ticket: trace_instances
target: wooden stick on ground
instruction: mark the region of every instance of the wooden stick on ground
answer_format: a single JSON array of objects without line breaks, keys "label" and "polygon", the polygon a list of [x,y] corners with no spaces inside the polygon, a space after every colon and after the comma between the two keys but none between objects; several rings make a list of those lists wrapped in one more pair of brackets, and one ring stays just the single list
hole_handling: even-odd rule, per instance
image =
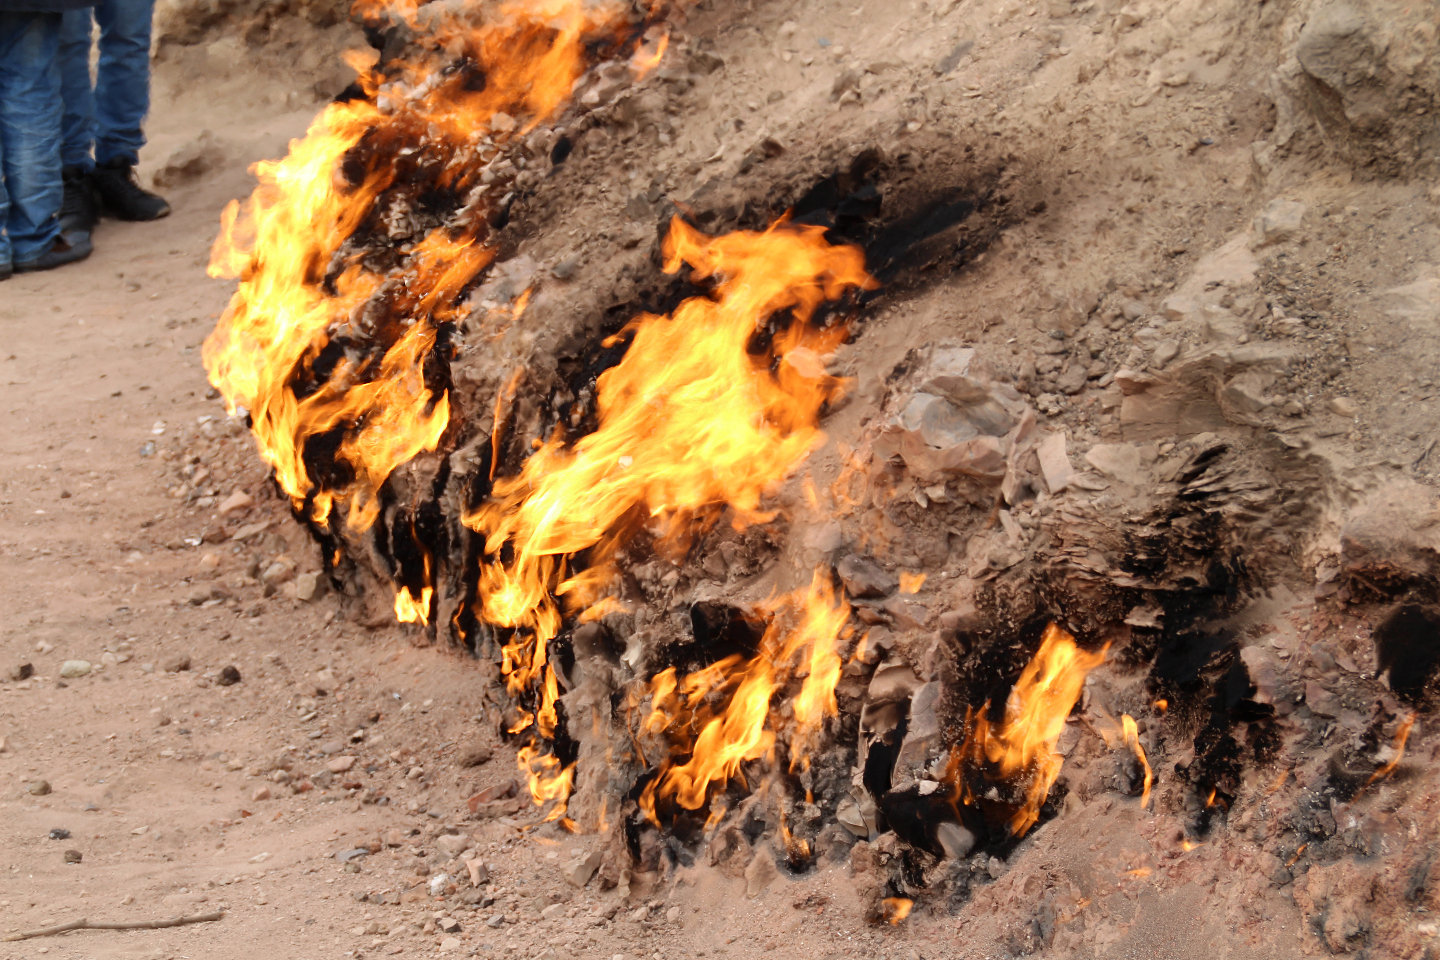
[{"label": "wooden stick on ground", "polygon": [[203,922],[217,921],[223,918],[224,911],[216,911],[212,913],[156,920],[128,921],[119,922],[91,921],[84,918],[53,926],[4,936],[0,941],[8,942],[53,935],[80,929],[124,930],[139,929],[159,929]]}]

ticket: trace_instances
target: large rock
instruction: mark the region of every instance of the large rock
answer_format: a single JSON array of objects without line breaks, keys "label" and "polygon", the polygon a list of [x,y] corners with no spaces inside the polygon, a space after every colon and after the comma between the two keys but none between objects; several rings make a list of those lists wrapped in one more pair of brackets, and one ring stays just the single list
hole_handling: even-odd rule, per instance
[{"label": "large rock", "polygon": [[1007,462],[1016,438],[1034,424],[1034,416],[1017,391],[1008,385],[995,382],[973,347],[937,346],[914,379],[915,391],[902,401],[900,408],[883,426],[873,446],[877,455],[887,459],[900,457],[911,475],[925,484],[938,483],[955,476],[966,476],[997,484],[1006,474]]},{"label": "large rock", "polygon": [[1440,503],[1432,490],[1407,483],[1399,483],[1381,490],[1347,520],[1341,532],[1340,574],[1351,594],[1358,597],[1383,599],[1413,591],[1419,595],[1432,594],[1440,585]]},{"label": "large rock", "polygon": [[1307,19],[1295,46],[1302,104],[1315,119],[1324,138],[1344,159],[1389,175],[1415,176],[1421,163],[1433,164],[1440,147],[1440,124],[1435,121],[1440,104],[1440,41],[1434,2],[1411,3],[1404,0],[1324,0]]}]

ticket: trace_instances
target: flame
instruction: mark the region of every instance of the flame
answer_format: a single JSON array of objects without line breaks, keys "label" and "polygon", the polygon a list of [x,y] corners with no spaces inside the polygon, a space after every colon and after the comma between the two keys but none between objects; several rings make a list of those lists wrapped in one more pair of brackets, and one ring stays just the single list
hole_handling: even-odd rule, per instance
[{"label": "flame", "polygon": [[1142,867],[1126,871],[1125,872],[1126,875],[1131,877],[1142,878],[1148,877],[1152,872],[1150,868]]},{"label": "flame", "polygon": [[[633,54],[630,63],[630,68],[633,76],[637,81],[643,78],[660,63],[668,47],[670,33],[662,27],[653,28],[647,35],[644,43]],[[652,38],[649,33],[658,34]]]},{"label": "flame", "polygon": [[1399,765],[1404,755],[1406,744],[1417,715],[1412,712],[1401,724],[1397,730],[1393,746],[1394,756],[1386,763],[1374,772],[1364,785],[1367,787],[1390,776]]},{"label": "flame", "polygon": [[1183,852],[1189,852],[1195,849],[1199,846],[1203,845],[1204,841],[1192,841],[1188,838],[1182,838],[1181,844]]},{"label": "flame", "polygon": [[977,800],[965,775],[971,771],[983,771],[988,779],[1026,780],[1026,798],[1007,819],[1011,835],[1021,837],[1038,821],[1040,810],[1063,765],[1063,757],[1054,751],[1068,715],[1078,700],[1087,674],[1104,661],[1109,644],[1094,654],[1080,650],[1071,635],[1052,623],[1045,628],[1039,650],[1015,683],[1007,701],[1003,721],[996,727],[987,718],[989,703],[968,716],[966,740],[953,749],[945,778],[953,787],[952,801],[973,805]]},{"label": "flame", "polygon": [[395,600],[395,612],[398,621],[409,623],[418,622],[427,626],[429,622],[429,612],[433,594],[433,588],[425,585],[422,589],[421,597],[417,599],[413,596],[408,588],[403,588],[397,592]]},{"label": "flame", "polygon": [[1308,843],[1302,843],[1291,857],[1286,863],[1285,866],[1287,869],[1295,864],[1300,858],[1308,847]]},{"label": "flame", "polygon": [[[769,621],[756,656],[746,661],[737,653],[679,679],[673,667],[657,675],[650,684],[652,708],[642,727],[642,734],[669,734],[674,745],[638,799],[640,808],[655,825],[661,825],[656,802],[668,798],[689,811],[703,808],[712,785],[722,785],[740,776],[741,763],[768,755],[781,732],[785,735],[793,770],[806,760],[826,716],[838,715],[834,691],[842,666],[837,646],[848,637],[849,603],[832,587],[827,571],[817,570],[808,590],[797,590],[768,604]],[[771,704],[773,696],[803,674],[801,688],[790,701],[792,717],[782,730]],[[711,705],[717,695],[726,699],[718,713]],[[689,757],[676,763],[675,756]]]},{"label": "flame", "polygon": [[1148,762],[1144,749],[1139,740],[1138,727],[1136,722],[1129,714],[1122,714],[1121,721],[1124,741],[1135,754],[1144,771],[1144,778],[1142,796],[1142,809],[1148,806],[1153,778],[1151,768]]},{"label": "flame", "polygon": [[1163,714],[1168,710],[1168,700],[1161,698],[1154,701],[1154,708],[1158,713]]},{"label": "flame", "polygon": [[[260,184],[245,204],[228,204],[211,254],[210,276],[238,277],[239,285],[202,354],[211,382],[223,395],[231,414],[248,413],[260,452],[295,507],[326,526],[337,501],[348,504],[346,525],[361,532],[379,516],[378,489],[398,466],[437,447],[451,419],[448,394],[431,386],[424,373],[442,327],[455,321],[460,294],[494,256],[480,236],[487,218],[475,215],[416,237],[402,198],[381,199],[422,160],[443,166],[438,181],[478,205],[487,189],[480,172],[506,142],[548,118],[564,102],[583,70],[586,46],[598,30],[624,26],[626,10],[619,4],[589,4],[579,0],[532,0],[489,8],[490,21],[472,26],[453,16],[422,19],[416,0],[358,0],[355,13],[374,20],[396,14],[486,78],[483,84],[470,83],[471,70],[445,70],[436,62],[401,63],[383,77],[355,58],[368,99],[328,104],[283,160],[261,162],[252,169]],[[362,229],[387,232],[396,242],[399,263],[384,270],[369,265],[348,241]],[[335,436],[332,464],[316,476],[305,454],[312,438]]]},{"label": "flame", "polygon": [[[712,525],[727,506],[737,528],[771,519],[760,503],[822,438],[816,424],[821,408],[844,389],[841,380],[786,361],[792,351],[829,352],[846,336],[845,327],[817,328],[809,323],[821,302],[872,285],[858,248],[829,246],[822,228],[778,222],[766,231],[707,237],[676,218],[664,243],[665,269],[673,274],[688,262],[696,279],[715,278],[713,294],[684,301],[671,317],[640,315],[606,344],[631,339],[623,360],[597,378],[598,429],[568,447],[560,433],[538,446],[518,476],[495,480],[492,498],[463,520],[486,539],[479,580],[480,617],[512,633],[503,648],[501,668],[512,696],[542,698],[537,717],[551,716],[558,689],[548,662],[550,641],[558,634],[564,612],[577,613],[596,603],[610,579],[612,554],[643,524],[661,544],[681,548],[692,533]],[[727,743],[727,756],[706,772],[727,780],[741,760],[769,749],[762,731],[772,679],[757,675],[736,690],[735,710],[752,710],[751,718],[730,717],[730,734],[711,733]],[[817,653],[796,705],[798,727],[834,708],[833,682],[840,670],[838,655]],[[759,357],[748,350],[753,336],[782,310],[792,316]],[[570,557],[585,551],[589,569],[573,572]],[[705,792],[703,783],[684,792],[687,801]]]},{"label": "flame", "polygon": [[895,897],[881,899],[881,916],[884,921],[892,925],[897,925],[905,920],[911,913],[913,906],[913,899]]},{"label": "flame", "polygon": [[899,592],[906,594],[912,594],[916,593],[921,589],[927,578],[927,574],[923,573],[914,573],[903,571],[899,572]]}]

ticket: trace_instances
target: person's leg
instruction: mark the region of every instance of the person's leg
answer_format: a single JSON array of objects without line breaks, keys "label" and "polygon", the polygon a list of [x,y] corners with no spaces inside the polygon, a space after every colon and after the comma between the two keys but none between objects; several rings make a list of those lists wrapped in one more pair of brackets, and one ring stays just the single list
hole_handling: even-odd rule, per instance
[{"label": "person's leg", "polygon": [[13,262],[28,261],[49,250],[59,234],[58,213],[62,199],[60,148],[61,106],[57,59],[61,14],[0,13],[0,137],[3,141],[3,171],[9,199],[6,227]]},{"label": "person's leg", "polygon": [[95,98],[90,69],[90,54],[93,42],[93,10],[87,7],[63,13],[59,52],[59,64],[64,112],[62,127],[62,164],[68,168],[80,168],[87,171],[94,165],[92,151],[95,134]]},{"label": "person's leg", "polygon": [[171,212],[168,203],[162,198],[141,188],[134,172],[140,148],[144,145],[143,122],[149,106],[150,65],[149,52],[154,0],[99,0],[93,11],[101,30],[99,62],[95,90],[95,166],[91,181],[107,209],[121,219],[137,221],[158,219]]},{"label": "person's leg", "polygon": [[[10,204],[4,176],[4,141],[3,130],[0,130],[0,280],[9,279],[13,272],[13,260],[6,226]],[[7,93],[2,76],[0,79],[0,102],[6,98]]]},{"label": "person's leg", "polygon": [[145,141],[142,126],[149,107],[150,75],[150,45],[154,0],[101,0],[94,8],[94,16],[100,26],[99,59],[95,88],[95,163],[103,165],[119,159],[131,166],[138,164],[138,154]]},{"label": "person's leg", "polygon": [[72,239],[61,237],[58,216],[62,197],[60,151],[62,105],[57,57],[61,24],[60,13],[0,13],[0,145],[0,155],[8,202],[5,225],[14,272],[49,269],[86,257],[91,251],[88,237]]}]

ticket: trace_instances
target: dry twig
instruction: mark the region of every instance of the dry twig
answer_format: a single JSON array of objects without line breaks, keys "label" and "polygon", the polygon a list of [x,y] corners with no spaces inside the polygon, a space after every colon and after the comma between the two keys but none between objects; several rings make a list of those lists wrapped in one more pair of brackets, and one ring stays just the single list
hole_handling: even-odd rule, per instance
[{"label": "dry twig", "polygon": [[93,922],[83,918],[49,927],[11,934],[3,937],[0,941],[8,942],[53,935],[80,929],[124,930],[139,929],[157,929],[220,920],[224,915],[223,910],[205,914],[156,920],[111,922],[97,921]]}]

